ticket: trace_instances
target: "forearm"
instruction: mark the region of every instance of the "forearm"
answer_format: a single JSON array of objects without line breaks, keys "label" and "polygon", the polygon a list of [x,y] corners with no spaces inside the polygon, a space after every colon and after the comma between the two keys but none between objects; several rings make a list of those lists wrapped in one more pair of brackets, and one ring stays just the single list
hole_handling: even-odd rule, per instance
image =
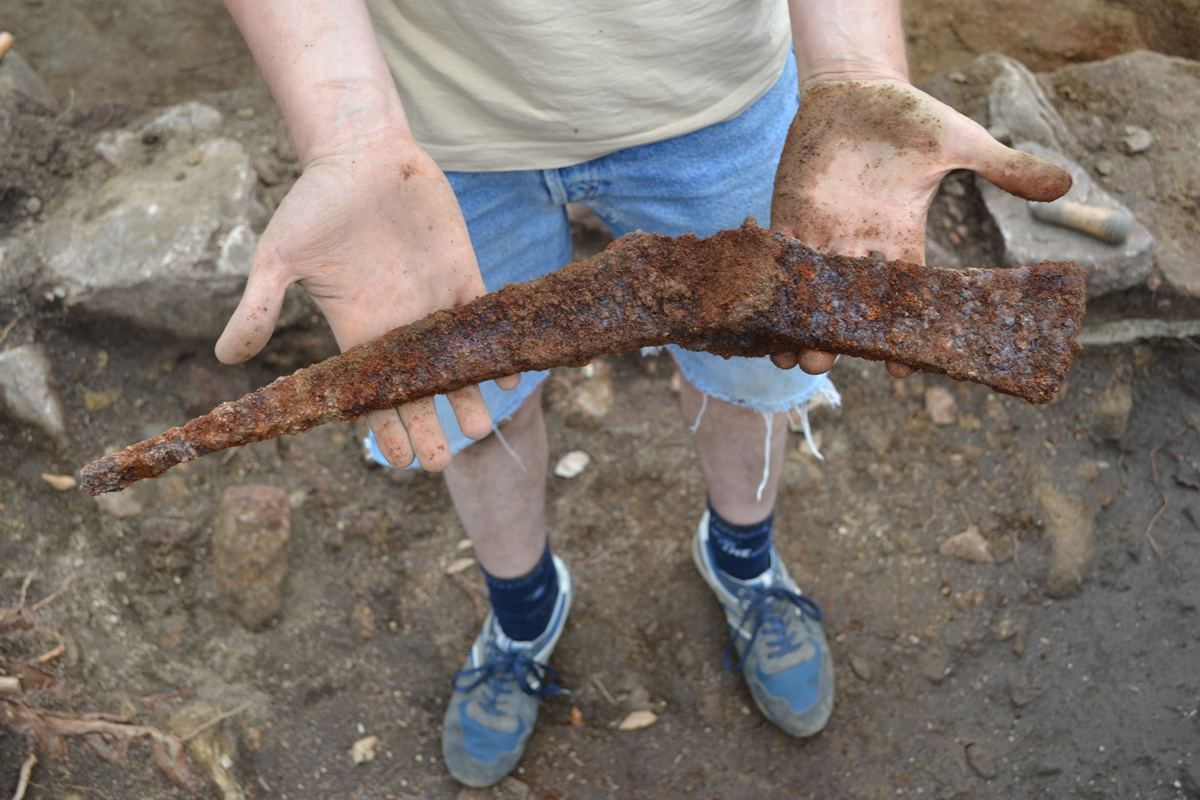
[{"label": "forearm", "polygon": [[890,78],[907,81],[908,73],[900,0],[788,0],[801,88],[806,88],[817,80],[841,79],[845,80]]},{"label": "forearm", "polygon": [[302,164],[382,132],[408,134],[409,128],[400,99],[377,41],[364,0],[225,0],[226,6],[244,36],[284,116]]}]

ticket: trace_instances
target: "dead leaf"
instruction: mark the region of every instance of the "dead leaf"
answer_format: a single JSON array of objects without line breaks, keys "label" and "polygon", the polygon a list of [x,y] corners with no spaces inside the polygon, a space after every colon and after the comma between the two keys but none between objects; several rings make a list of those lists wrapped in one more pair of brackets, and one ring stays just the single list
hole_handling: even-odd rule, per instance
[{"label": "dead leaf", "polygon": [[625,731],[632,731],[644,729],[654,724],[657,720],[657,716],[652,712],[644,710],[638,710],[630,713],[618,726],[618,730]]},{"label": "dead leaf", "polygon": [[50,486],[56,490],[62,492],[68,491],[76,488],[77,484],[75,477],[71,475],[60,475],[48,473],[41,473],[41,478]]},{"label": "dead leaf", "polygon": [[448,576],[456,575],[465,571],[476,563],[476,559],[472,557],[465,557],[454,560],[445,570],[444,574]]},{"label": "dead leaf", "polygon": [[583,727],[583,716],[581,710],[576,707],[572,707],[570,714],[570,724],[574,727]]},{"label": "dead leaf", "polygon": [[354,743],[351,748],[351,757],[352,763],[356,765],[372,761],[376,758],[375,748],[378,743],[378,737],[372,735],[359,740]]}]

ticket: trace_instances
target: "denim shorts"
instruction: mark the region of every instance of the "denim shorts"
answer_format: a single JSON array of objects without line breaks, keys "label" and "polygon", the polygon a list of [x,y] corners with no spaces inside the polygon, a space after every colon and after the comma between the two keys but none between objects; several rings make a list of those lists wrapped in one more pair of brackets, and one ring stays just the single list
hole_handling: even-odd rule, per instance
[{"label": "denim shorts", "polygon": [[[692,233],[702,237],[740,226],[746,217],[754,217],[762,227],[768,226],[775,173],[786,135],[800,102],[795,61],[791,57],[771,90],[736,118],[676,138],[624,150],[569,167],[544,170],[446,173],[461,207],[487,290],[494,291],[508,283],[532,280],[572,262],[572,240],[565,204],[572,201],[592,208],[617,237],[636,230],[673,235]],[[783,412],[802,406],[820,390],[835,398],[827,377],[776,368],[768,359],[725,358],[668,346],[686,379],[702,392],[731,403],[766,412]],[[494,422],[509,418],[549,372],[524,373],[517,389],[505,392],[490,381],[480,387]],[[442,396],[435,398],[439,416],[453,454],[472,443],[459,429],[449,402]],[[375,461],[387,463],[371,435],[366,444]]]}]

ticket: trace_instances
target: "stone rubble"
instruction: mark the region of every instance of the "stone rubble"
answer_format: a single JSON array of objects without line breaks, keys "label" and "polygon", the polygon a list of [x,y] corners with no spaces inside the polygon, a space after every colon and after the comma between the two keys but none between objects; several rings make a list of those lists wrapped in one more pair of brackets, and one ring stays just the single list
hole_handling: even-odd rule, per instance
[{"label": "stone rubble", "polygon": [[39,429],[51,437],[60,438],[65,434],[65,417],[61,399],[54,388],[53,369],[44,347],[38,344],[14,347],[0,354],[0,397],[9,414],[18,420]]}]

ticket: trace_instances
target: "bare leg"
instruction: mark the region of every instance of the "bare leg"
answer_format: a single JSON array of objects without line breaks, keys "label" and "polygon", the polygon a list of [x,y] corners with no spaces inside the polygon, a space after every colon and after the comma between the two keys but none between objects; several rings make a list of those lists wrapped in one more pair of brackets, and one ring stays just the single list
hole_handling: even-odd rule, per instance
[{"label": "bare leg", "polygon": [[519,577],[533,569],[541,557],[546,543],[545,490],[548,461],[548,443],[541,403],[542,389],[541,385],[499,429],[524,466],[524,472],[494,433],[455,456],[444,474],[456,511],[471,541],[480,564],[488,574],[500,578]]},{"label": "bare leg", "polygon": [[694,435],[710,501],[717,514],[735,525],[750,525],[764,520],[774,508],[788,435],[786,415],[774,413],[771,427],[770,466],[768,478],[760,499],[756,499],[763,477],[767,424],[761,412],[734,405],[710,396],[705,404],[703,394],[684,378],[680,393],[680,407],[687,425],[693,426],[704,404],[704,414]]}]

